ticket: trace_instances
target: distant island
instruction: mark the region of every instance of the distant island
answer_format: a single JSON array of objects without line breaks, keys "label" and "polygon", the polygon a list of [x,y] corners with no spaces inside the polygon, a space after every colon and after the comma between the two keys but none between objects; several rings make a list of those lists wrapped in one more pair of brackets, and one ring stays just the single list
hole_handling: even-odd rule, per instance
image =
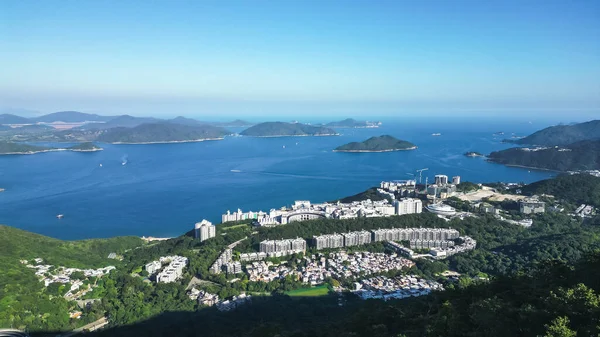
[{"label": "distant island", "polygon": [[104,150],[100,147],[99,147],[92,143],[84,143],[69,147],[64,148],[60,148],[40,146],[18,143],[10,142],[6,142],[2,141],[0,144],[0,155],[20,155],[42,153],[46,152],[61,151],[88,152],[92,152]]},{"label": "distant island", "polygon": [[484,155],[478,152],[470,151],[463,154],[466,156],[469,157],[483,157]]},{"label": "distant island", "polygon": [[411,142],[400,140],[388,135],[383,135],[381,136],[372,137],[362,142],[352,142],[338,147],[333,151],[338,152],[385,152],[407,150],[413,150],[417,148],[417,146]]},{"label": "distant island", "polygon": [[142,144],[165,143],[188,142],[194,142],[208,140],[218,140],[231,133],[222,128],[209,125],[189,125],[163,122],[161,123],[150,123],[142,124],[132,128],[118,127],[105,130],[97,137],[98,141],[115,144]]},{"label": "distant island", "polygon": [[238,119],[235,120],[230,122],[221,122],[213,123],[213,125],[223,127],[249,127],[255,124],[244,120]]},{"label": "distant island", "polygon": [[359,121],[356,120],[351,118],[348,118],[341,121],[333,122],[332,122],[325,124],[326,127],[337,128],[376,128],[380,126],[381,122]]},{"label": "distant island", "polygon": [[494,162],[511,166],[561,171],[597,170],[600,169],[600,140],[587,140],[564,146],[520,148],[514,148],[493,152],[488,156],[488,160]]},{"label": "distant island", "polygon": [[299,123],[273,122],[267,122],[263,123],[257,124],[239,133],[244,136],[261,137],[271,137],[294,136],[334,136],[339,134],[335,130],[320,126],[316,126]]},{"label": "distant island", "polygon": [[585,140],[595,140],[600,139],[600,120],[593,120],[587,122],[570,125],[559,125],[546,128],[536,132],[526,137],[517,139],[508,139],[504,141],[507,142],[524,145],[555,146],[566,145]]}]

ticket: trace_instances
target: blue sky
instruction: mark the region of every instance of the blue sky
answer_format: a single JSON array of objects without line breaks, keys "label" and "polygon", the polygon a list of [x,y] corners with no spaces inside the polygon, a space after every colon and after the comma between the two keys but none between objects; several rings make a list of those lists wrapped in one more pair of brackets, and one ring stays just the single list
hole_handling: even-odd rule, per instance
[{"label": "blue sky", "polygon": [[109,114],[124,113],[139,115],[239,116],[270,115],[301,116],[309,115],[394,116],[406,114],[460,112],[466,115],[497,114],[565,114],[593,115],[600,112],[600,1],[215,1],[6,1],[0,1],[0,107],[30,109],[45,113],[60,110],[76,110]]}]

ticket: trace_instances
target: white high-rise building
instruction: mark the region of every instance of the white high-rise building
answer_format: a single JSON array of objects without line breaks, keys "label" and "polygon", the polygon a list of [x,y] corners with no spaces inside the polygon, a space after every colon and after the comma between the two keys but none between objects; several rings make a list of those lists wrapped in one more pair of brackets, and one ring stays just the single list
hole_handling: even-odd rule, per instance
[{"label": "white high-rise building", "polygon": [[395,215],[413,214],[422,212],[422,201],[418,199],[407,198],[405,199],[395,201]]},{"label": "white high-rise building", "polygon": [[459,176],[454,176],[452,179],[452,184],[456,185],[460,184],[461,181],[461,177]]},{"label": "white high-rise building", "polygon": [[435,175],[435,184],[440,186],[447,185],[448,183],[448,176],[444,175]]},{"label": "white high-rise building", "polygon": [[216,228],[212,223],[207,220],[203,220],[200,222],[195,224],[195,238],[200,239],[200,241],[202,241],[215,237],[216,233]]}]

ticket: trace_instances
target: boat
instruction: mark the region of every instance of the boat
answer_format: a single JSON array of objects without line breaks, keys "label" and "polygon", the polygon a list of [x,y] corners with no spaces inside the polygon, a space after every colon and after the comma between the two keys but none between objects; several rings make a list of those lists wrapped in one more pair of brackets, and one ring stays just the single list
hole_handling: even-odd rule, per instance
[{"label": "boat", "polygon": [[441,133],[432,133],[432,136],[441,136]]},{"label": "boat", "polygon": [[242,171],[240,170],[239,170],[234,169],[230,170],[230,172],[238,173]]},{"label": "boat", "polygon": [[63,214],[59,214],[56,216],[58,219],[61,219],[65,216]]},{"label": "boat", "polygon": [[123,161],[122,163],[122,167],[123,166],[127,164],[127,161]]},{"label": "boat", "polygon": [[285,149],[285,145],[283,145],[282,148]]},{"label": "boat", "polygon": [[435,214],[447,216],[452,216],[457,214],[456,210],[452,207],[451,206],[440,203],[435,203],[437,204],[431,204],[424,208],[430,212]]},{"label": "boat", "polygon": [[103,167],[103,165],[101,164],[99,164],[99,167]]}]

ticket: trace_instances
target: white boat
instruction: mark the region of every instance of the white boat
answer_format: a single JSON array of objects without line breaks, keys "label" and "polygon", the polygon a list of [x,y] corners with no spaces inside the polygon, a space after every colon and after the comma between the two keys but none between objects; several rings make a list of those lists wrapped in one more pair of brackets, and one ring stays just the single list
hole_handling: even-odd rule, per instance
[{"label": "white boat", "polygon": [[99,164],[99,167],[103,167],[103,165],[101,164]]},{"label": "white boat", "polygon": [[63,214],[59,214],[56,216],[58,219],[61,219],[65,216]]},{"label": "white boat", "polygon": [[432,136],[441,136],[441,133],[432,133]]},{"label": "white boat", "polygon": [[240,170],[239,170],[234,169],[230,170],[230,172],[238,173],[242,171]]},{"label": "white boat", "polygon": [[432,204],[427,206],[426,209],[430,212],[435,214],[447,216],[451,216],[456,215],[456,211],[453,207],[440,203],[436,203],[438,204]]}]

